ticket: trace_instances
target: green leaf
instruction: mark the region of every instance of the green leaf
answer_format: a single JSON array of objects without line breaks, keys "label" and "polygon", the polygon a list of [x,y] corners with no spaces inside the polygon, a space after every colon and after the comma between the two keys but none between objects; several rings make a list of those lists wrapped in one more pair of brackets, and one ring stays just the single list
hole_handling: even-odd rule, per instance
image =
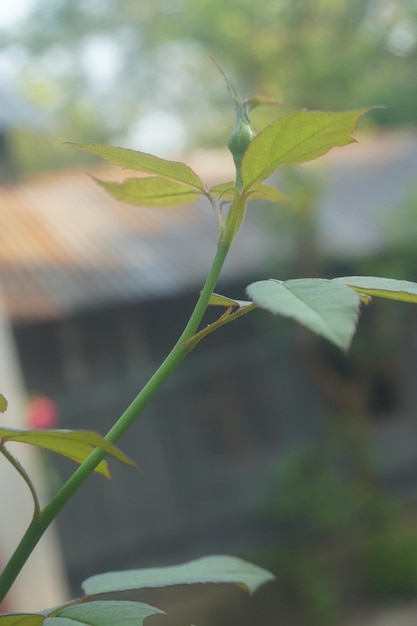
[{"label": "green leaf", "polygon": [[6,411],[8,406],[8,404],[7,400],[2,393],[1,395],[0,393],[0,412],[2,413]]},{"label": "green leaf", "polygon": [[[261,200],[276,202],[290,202],[290,199],[278,189],[269,185],[259,183],[252,186],[251,187],[248,194],[248,200],[260,199]],[[209,190],[210,194],[215,197],[219,197],[226,200],[231,200],[238,191],[233,182],[228,182],[216,185]]]},{"label": "green leaf", "polygon": [[105,593],[147,588],[155,588],[179,585],[201,583],[235,583],[253,593],[263,584],[275,578],[271,573],[255,565],[246,562],[238,558],[229,556],[208,556],[183,564],[175,566],[124,571],[107,573],[91,577],[85,581],[82,586],[86,595],[93,595]]},{"label": "green leaf", "polygon": [[[0,428],[0,439],[3,444],[9,441],[18,442],[29,444],[57,453],[70,459],[78,463],[82,463],[96,447],[106,452],[110,456],[127,465],[135,466],[135,463],[118,448],[98,434],[91,431],[51,430],[21,430]],[[106,461],[102,461],[94,471],[110,479],[110,475]]]},{"label": "green leaf", "polygon": [[41,626],[45,619],[45,615],[32,613],[12,613],[0,615],[0,626]]},{"label": "green leaf", "polygon": [[340,277],[333,280],[347,285],[359,293],[362,294],[413,303],[417,303],[417,283],[404,280],[399,280],[380,277],[364,276],[351,276],[347,277]]},{"label": "green leaf", "polygon": [[256,183],[268,178],[279,166],[304,162],[315,159],[322,155],[335,146],[341,146],[356,141],[350,136],[356,128],[359,117],[365,113],[371,108],[365,108],[347,112],[295,111],[281,118],[264,129],[254,138],[248,147],[242,161],[241,173],[243,188],[246,190]]},{"label": "green leaf", "polygon": [[250,301],[245,301],[232,299],[215,293],[212,293],[209,300],[208,305],[211,306],[233,307],[237,307],[242,308],[250,305],[253,303]]},{"label": "green leaf", "polygon": [[273,99],[260,95],[256,95],[247,98],[244,102],[246,105],[248,111],[260,106],[272,106],[281,105],[284,103],[279,100]]},{"label": "green leaf", "polygon": [[322,279],[297,279],[283,282],[276,280],[268,280],[252,283],[247,289],[248,294],[258,306],[270,312],[294,319],[316,333],[321,335],[344,350],[349,347],[357,324],[360,302],[359,296],[347,286],[330,280]]},{"label": "green leaf", "polygon": [[274,202],[290,202],[290,199],[278,189],[272,186],[264,184],[259,183],[251,186],[249,193],[249,200],[259,199],[262,200]]},{"label": "green leaf", "polygon": [[235,193],[239,191],[236,187],[234,182],[230,181],[230,182],[221,183],[214,186],[209,189],[209,192],[212,196],[226,199],[233,199]]},{"label": "green leaf", "polygon": [[121,601],[112,601],[99,600],[84,603],[67,608],[57,614],[53,617],[46,618],[43,626],[116,626],[121,623],[124,626],[142,626],[144,620],[151,615],[164,614],[164,611],[141,602]]},{"label": "green leaf", "polygon": [[204,186],[198,175],[188,166],[180,162],[167,160],[142,152],[129,149],[100,144],[89,144],[69,143],[69,145],[83,151],[103,158],[120,167],[160,176],[190,185],[203,192],[204,192]]},{"label": "green leaf", "polygon": [[120,183],[108,182],[100,180],[95,178],[96,182],[108,191],[111,195],[119,200],[138,206],[157,207],[174,207],[180,204],[188,204],[193,203],[197,199],[198,195],[194,187],[158,176],[151,177],[126,179]]}]

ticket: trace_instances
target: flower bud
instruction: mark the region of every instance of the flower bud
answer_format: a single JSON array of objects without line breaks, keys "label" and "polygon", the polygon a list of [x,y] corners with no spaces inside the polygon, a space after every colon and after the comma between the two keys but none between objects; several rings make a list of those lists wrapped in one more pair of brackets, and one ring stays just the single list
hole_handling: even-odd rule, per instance
[{"label": "flower bud", "polygon": [[233,157],[237,172],[237,181],[240,181],[240,170],[243,157],[251,141],[255,134],[246,115],[239,114],[236,123],[228,139],[228,147]]}]

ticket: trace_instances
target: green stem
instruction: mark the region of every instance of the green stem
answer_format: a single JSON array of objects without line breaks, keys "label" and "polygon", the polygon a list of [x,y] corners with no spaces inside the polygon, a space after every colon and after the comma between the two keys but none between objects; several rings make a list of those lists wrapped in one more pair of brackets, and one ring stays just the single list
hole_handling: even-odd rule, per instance
[{"label": "green stem", "polygon": [[252,303],[241,307],[237,310],[233,312],[229,309],[217,320],[201,330],[191,337],[185,342],[186,347],[193,349],[200,341],[219,328],[245,315],[256,308],[258,304]]},{"label": "green stem", "polygon": [[[220,242],[210,271],[202,291],[188,322],[176,344],[158,369],[109,431],[105,438],[115,444],[129,428],[166,380],[170,376],[193,347],[186,347],[186,341],[195,334],[205,312],[211,295],[214,289],[228,252],[231,243]],[[92,473],[105,456],[103,451],[95,449],[90,455],[78,468],[40,513],[38,517],[33,519],[11,558],[0,576],[0,602],[4,599],[20,571],[42,536],[57,515],[78,489]]]}]

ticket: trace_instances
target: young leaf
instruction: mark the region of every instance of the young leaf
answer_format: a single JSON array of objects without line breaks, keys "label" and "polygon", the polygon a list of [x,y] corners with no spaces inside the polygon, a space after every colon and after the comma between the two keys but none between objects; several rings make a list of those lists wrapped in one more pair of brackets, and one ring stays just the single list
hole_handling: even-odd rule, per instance
[{"label": "young leaf", "polygon": [[267,201],[276,202],[290,202],[290,199],[286,195],[276,188],[272,186],[264,184],[258,183],[250,187],[250,190],[248,194],[250,200],[258,199]]},{"label": "young leaf", "polygon": [[190,185],[204,193],[204,186],[198,175],[188,166],[181,162],[166,160],[156,156],[142,152],[129,149],[99,144],[89,144],[69,143],[69,145],[83,151],[103,158],[120,167],[154,175],[158,175],[163,177]]},{"label": "young leaf", "polygon": [[[0,439],[3,444],[10,441],[30,444],[56,453],[66,457],[78,463],[82,463],[87,458],[94,448],[98,448],[104,451],[108,455],[127,465],[135,466],[134,462],[119,449],[108,441],[95,432],[87,431],[55,430],[21,430],[0,428]],[[111,478],[106,461],[102,461],[94,471],[103,475],[107,478]]]},{"label": "young leaf", "polygon": [[235,300],[218,294],[212,293],[209,300],[208,305],[211,306],[221,306],[226,308],[231,307],[237,307],[242,308],[251,305],[252,303],[251,301],[247,301]]},{"label": "young leaf", "polygon": [[41,626],[45,619],[45,615],[32,613],[12,613],[0,615],[0,626]]},{"label": "young leaf", "polygon": [[279,100],[273,99],[260,95],[254,95],[256,96],[251,96],[245,99],[245,103],[248,111],[250,111],[255,108],[261,106],[272,106],[281,105],[284,103]]},{"label": "young leaf", "polygon": [[141,569],[107,573],[94,576],[86,580],[82,585],[84,592],[88,595],[148,588],[155,588],[179,585],[201,583],[234,583],[244,587],[249,593],[253,593],[263,584],[275,578],[271,573],[255,565],[246,562],[238,558],[229,556],[208,556],[179,565],[167,567]]},{"label": "young leaf", "polygon": [[369,296],[373,296],[413,303],[417,303],[417,283],[404,280],[399,280],[380,277],[362,276],[339,277],[333,280],[347,285],[360,294],[365,294]]},{"label": "young leaf", "polygon": [[49,617],[43,622],[44,626],[117,626],[142,626],[145,619],[151,615],[164,614],[164,611],[141,602],[124,601],[98,600],[75,605],[64,609],[53,617]]},{"label": "young leaf", "polygon": [[324,279],[297,279],[283,282],[276,280],[266,280],[253,283],[247,288],[247,293],[260,308],[264,308],[270,312],[294,319],[316,333],[321,335],[345,351],[350,345],[356,326],[359,312],[360,298],[354,291],[345,285]]},{"label": "young leaf", "polygon": [[[252,186],[251,187],[248,194],[248,200],[260,199],[262,200],[274,202],[290,202],[290,199],[278,189],[269,185],[259,183]],[[227,200],[233,199],[235,193],[238,191],[233,182],[219,184],[211,188],[209,191],[212,196],[217,197]]]},{"label": "young leaf", "polygon": [[174,207],[180,204],[186,204],[193,203],[197,198],[198,194],[194,187],[158,176],[139,178],[126,179],[120,183],[108,182],[100,180],[95,178],[96,182],[108,191],[111,195],[117,199],[137,206],[158,207]]},{"label": "young leaf", "polygon": [[214,186],[210,188],[209,193],[215,197],[219,197],[223,199],[228,200],[232,199],[234,195],[238,190],[236,187],[234,182],[230,181],[230,182],[221,183]]},{"label": "young leaf", "polygon": [[356,128],[359,117],[370,109],[364,108],[347,112],[296,111],[285,116],[268,126],[255,137],[248,147],[242,161],[241,174],[244,191],[256,183],[264,180],[270,176],[279,166],[304,162],[315,159],[322,155],[335,146],[341,146],[356,141],[350,136]]},{"label": "young leaf", "polygon": [[6,411],[8,406],[8,404],[7,400],[2,393],[1,395],[0,393],[0,412],[2,413]]}]

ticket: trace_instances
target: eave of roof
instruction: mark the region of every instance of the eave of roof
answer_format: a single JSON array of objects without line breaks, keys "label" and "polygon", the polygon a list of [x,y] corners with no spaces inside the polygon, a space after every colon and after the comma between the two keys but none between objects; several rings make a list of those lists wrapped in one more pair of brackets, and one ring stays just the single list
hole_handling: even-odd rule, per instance
[{"label": "eave of roof", "polygon": [[[0,188],[0,284],[3,308],[8,316],[16,323],[59,317],[90,307],[122,300],[144,300],[165,297],[201,287],[215,251],[217,239],[216,217],[204,197],[195,204],[172,209],[162,209],[135,207],[116,201],[94,182],[89,174],[108,180],[119,180],[127,174],[108,166],[55,173],[36,177],[23,183]],[[263,256],[265,239],[260,227],[254,225],[244,229],[225,267],[225,279],[237,278],[252,270]],[[232,171],[229,157],[217,153],[214,165],[203,164],[209,184],[230,178]]]}]

